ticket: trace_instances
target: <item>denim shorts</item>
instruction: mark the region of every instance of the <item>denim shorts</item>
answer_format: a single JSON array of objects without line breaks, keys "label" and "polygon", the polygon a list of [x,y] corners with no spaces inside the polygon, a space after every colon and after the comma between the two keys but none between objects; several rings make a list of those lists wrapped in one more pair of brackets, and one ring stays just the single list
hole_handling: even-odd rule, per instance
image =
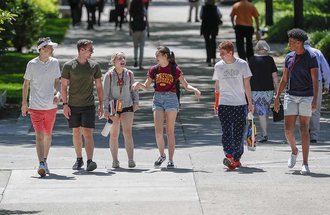
[{"label": "denim shorts", "polygon": [[285,116],[294,115],[310,117],[312,116],[312,109],[311,105],[313,98],[313,96],[309,96],[305,97],[301,96],[295,96],[286,94],[284,97],[284,105],[283,103],[284,114]]},{"label": "denim shorts", "polygon": [[179,104],[176,92],[155,92],[153,98],[153,102],[152,109],[153,111],[157,110],[161,110],[167,112],[178,112],[179,108]]}]

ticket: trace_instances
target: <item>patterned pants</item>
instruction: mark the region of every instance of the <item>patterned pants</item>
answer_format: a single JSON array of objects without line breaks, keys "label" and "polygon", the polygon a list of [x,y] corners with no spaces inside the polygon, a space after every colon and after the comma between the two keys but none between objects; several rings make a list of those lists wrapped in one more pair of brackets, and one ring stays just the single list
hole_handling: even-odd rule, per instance
[{"label": "patterned pants", "polygon": [[244,131],[246,124],[247,109],[247,105],[235,106],[219,105],[218,114],[222,128],[223,135],[222,136],[222,142],[223,148],[225,155],[230,154],[232,155],[235,161],[238,161],[241,157],[244,151],[243,138]]}]

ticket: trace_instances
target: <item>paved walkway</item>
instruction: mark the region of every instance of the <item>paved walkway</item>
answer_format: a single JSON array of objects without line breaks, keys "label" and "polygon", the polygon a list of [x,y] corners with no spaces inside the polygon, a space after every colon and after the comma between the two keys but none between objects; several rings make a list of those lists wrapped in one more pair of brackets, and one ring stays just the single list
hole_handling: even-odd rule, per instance
[{"label": "paved walkway", "polygon": [[[34,145],[34,137],[29,119],[21,118],[14,120],[0,121],[0,214],[113,214],[118,215],[143,214],[147,215],[162,214],[198,215],[238,214],[327,214],[330,209],[329,183],[330,173],[329,157],[330,149],[330,121],[328,117],[321,119],[321,133],[319,143],[311,146],[310,161],[311,175],[301,176],[299,172],[302,159],[300,154],[296,167],[292,169],[286,168],[286,162],[290,152],[289,147],[284,143],[283,123],[270,123],[270,141],[265,144],[259,144],[256,152],[246,151],[242,159],[243,167],[235,171],[229,172],[222,165],[221,131],[219,121],[212,111],[213,93],[212,68],[206,67],[203,38],[199,35],[199,23],[186,23],[189,7],[173,2],[156,2],[150,8],[151,36],[146,45],[145,69],[153,63],[155,48],[161,44],[168,45],[176,54],[178,63],[183,70],[187,79],[201,90],[203,95],[199,102],[189,93],[185,92],[182,98],[182,106],[176,124],[176,133],[177,148],[174,159],[177,168],[173,170],[162,169],[153,169],[153,163],[158,155],[155,142],[151,107],[152,92],[141,92],[141,110],[135,115],[134,130],[136,168],[132,170],[127,169],[127,156],[121,139],[119,154],[122,168],[118,170],[111,169],[111,159],[108,147],[108,138],[101,137],[100,132],[105,122],[98,120],[94,134],[96,147],[94,159],[98,164],[98,169],[91,173],[70,170],[75,158],[70,131],[59,109],[54,132],[53,143],[49,157],[50,176],[40,179],[37,174],[37,162]],[[127,26],[121,31],[114,31],[114,25],[104,22],[101,27],[96,27],[96,31],[87,31],[83,29],[70,29],[65,40],[55,51],[62,64],[76,54],[75,43],[79,38],[89,38],[95,40],[95,51],[94,58],[101,63],[103,72],[107,71],[110,55],[116,50],[124,51],[128,57],[128,67],[134,71],[138,80],[144,80],[146,71],[135,70],[132,66],[132,42],[127,32]],[[230,27],[228,15],[230,8],[221,8],[225,18],[224,26],[220,31],[218,40],[234,38],[233,31]],[[280,51],[282,45],[271,45]],[[284,60],[278,57],[278,63]]]}]

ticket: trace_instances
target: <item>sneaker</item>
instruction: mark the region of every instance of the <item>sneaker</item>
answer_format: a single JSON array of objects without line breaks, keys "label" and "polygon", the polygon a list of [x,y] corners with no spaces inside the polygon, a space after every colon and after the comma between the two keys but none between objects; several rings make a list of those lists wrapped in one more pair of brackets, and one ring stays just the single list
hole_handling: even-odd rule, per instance
[{"label": "sneaker", "polygon": [[291,153],[291,154],[288,160],[288,166],[289,168],[293,168],[295,166],[296,162],[299,152],[298,148],[297,150],[297,154],[295,155]]},{"label": "sneaker", "polygon": [[90,161],[87,165],[86,171],[87,170],[88,171],[92,171],[96,169],[97,167],[97,166],[96,162],[92,161]]},{"label": "sneaker", "polygon": [[304,175],[311,173],[310,172],[308,165],[302,165],[302,168],[300,172],[303,176]]},{"label": "sneaker", "polygon": [[175,168],[174,163],[173,161],[168,161],[167,165],[167,169],[174,169]]},{"label": "sneaker", "polygon": [[237,168],[238,168],[242,166],[240,160],[234,162],[236,167]]},{"label": "sneaker", "polygon": [[317,143],[317,140],[316,139],[312,139],[311,138],[310,143],[315,143],[313,144]]},{"label": "sneaker", "polygon": [[46,174],[50,174],[50,173],[47,162],[44,162],[44,163]]},{"label": "sneaker", "polygon": [[232,156],[230,155],[226,155],[226,156],[223,161],[223,164],[228,167],[229,170],[234,170],[236,167],[235,162]]},{"label": "sneaker", "polygon": [[133,168],[137,165],[136,164],[134,160],[129,160],[128,162],[128,166],[129,168]]},{"label": "sneaker", "polygon": [[77,159],[72,168],[74,170],[80,170],[81,168],[84,164],[83,160],[79,160]]},{"label": "sneaker", "polygon": [[166,160],[166,155],[164,154],[163,156],[159,156],[159,158],[155,161],[154,166],[156,167],[160,167],[162,163]]},{"label": "sneaker", "polygon": [[40,163],[38,170],[38,174],[42,177],[46,176],[46,171],[44,163]]},{"label": "sneaker", "polygon": [[115,159],[112,163],[112,168],[120,168],[120,163],[117,159],[115,162]]},{"label": "sneaker", "polygon": [[263,143],[268,141],[268,136],[262,136],[261,139],[258,140],[259,143]]}]

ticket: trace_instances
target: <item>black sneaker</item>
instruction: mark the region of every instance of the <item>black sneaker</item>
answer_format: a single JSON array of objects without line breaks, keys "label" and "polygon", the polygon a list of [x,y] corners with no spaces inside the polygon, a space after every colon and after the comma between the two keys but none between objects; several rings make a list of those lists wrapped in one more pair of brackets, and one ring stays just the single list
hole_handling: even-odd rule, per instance
[{"label": "black sneaker", "polygon": [[72,168],[74,170],[80,170],[81,168],[84,164],[83,160],[79,160],[77,159]]},{"label": "black sneaker", "polygon": [[88,171],[92,171],[96,169],[97,168],[97,164],[93,161],[92,161],[88,163],[87,166],[86,170]]},{"label": "black sneaker", "polygon": [[161,166],[161,165],[166,159],[166,155],[164,154],[163,156],[159,156],[159,158],[155,161],[154,166],[157,167]]},{"label": "black sneaker", "polygon": [[169,161],[168,160],[167,169],[171,169],[175,168],[174,163],[173,161]]}]

